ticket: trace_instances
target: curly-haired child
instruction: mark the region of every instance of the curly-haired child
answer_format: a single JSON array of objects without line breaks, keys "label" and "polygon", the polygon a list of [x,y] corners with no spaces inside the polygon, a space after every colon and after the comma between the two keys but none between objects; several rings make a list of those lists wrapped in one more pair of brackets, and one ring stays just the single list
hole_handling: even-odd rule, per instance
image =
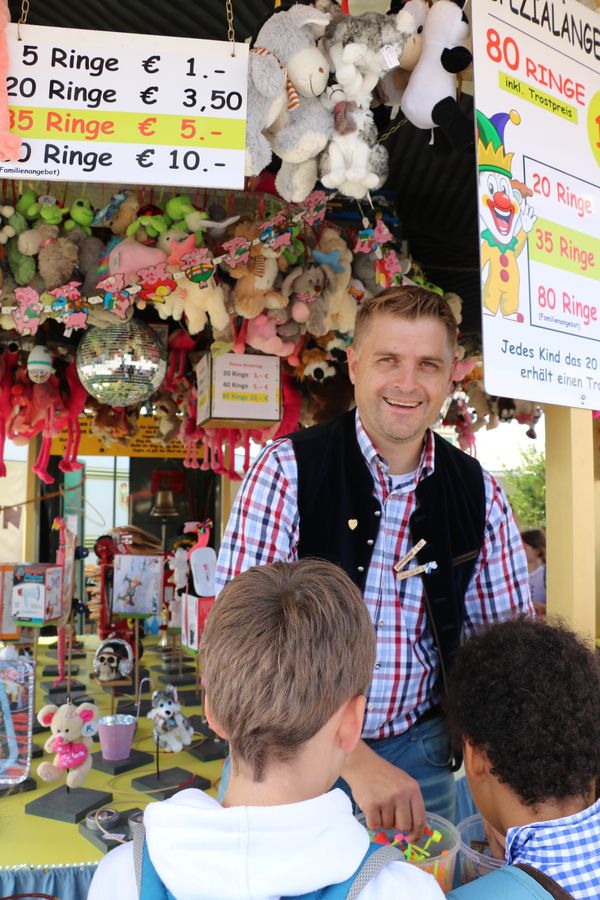
[{"label": "curly-haired child", "polygon": [[493,625],[487,632],[473,637],[460,650],[449,681],[448,714],[453,740],[464,749],[466,776],[474,800],[483,818],[505,839],[506,866],[447,895],[454,900],[509,900],[557,897],[583,899],[600,897],[600,799],[593,803],[595,779],[600,775],[600,665],[593,651],[566,627],[521,619]]}]

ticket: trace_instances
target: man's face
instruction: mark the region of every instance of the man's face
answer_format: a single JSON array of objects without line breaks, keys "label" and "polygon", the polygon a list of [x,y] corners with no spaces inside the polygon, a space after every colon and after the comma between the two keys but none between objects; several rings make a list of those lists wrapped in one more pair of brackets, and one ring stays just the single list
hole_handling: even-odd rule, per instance
[{"label": "man's face", "polygon": [[361,420],[372,441],[382,451],[391,444],[402,444],[422,437],[426,429],[434,422],[451,387],[454,364],[454,354],[445,326],[436,319],[428,317],[410,321],[386,313],[374,316],[356,348],[351,346],[348,351],[349,375],[355,387],[356,402]]}]

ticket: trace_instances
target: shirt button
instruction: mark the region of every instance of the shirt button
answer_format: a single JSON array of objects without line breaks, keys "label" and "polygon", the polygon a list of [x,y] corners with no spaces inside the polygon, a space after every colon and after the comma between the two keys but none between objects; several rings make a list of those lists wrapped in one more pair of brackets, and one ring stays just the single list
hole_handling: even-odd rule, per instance
[{"label": "shirt button", "polygon": [[377,671],[380,667],[380,664],[378,663],[376,663],[374,667]]},{"label": "shirt button", "polygon": [[367,545],[369,546],[373,546],[374,542],[374,540],[372,539],[368,539],[367,541]]},{"label": "shirt button", "polygon": [[384,624],[384,620],[380,620],[379,622],[379,626],[382,627],[383,627],[385,623]]},{"label": "shirt button", "polygon": [[369,703],[367,708],[369,712],[373,711],[374,707],[374,705]]},{"label": "shirt button", "polygon": [[359,573],[363,573],[365,570],[363,566],[359,566],[358,565],[357,570]]},{"label": "shirt button", "polygon": [[374,513],[374,514],[376,517],[380,517],[381,516],[381,512],[380,510],[376,510]]}]

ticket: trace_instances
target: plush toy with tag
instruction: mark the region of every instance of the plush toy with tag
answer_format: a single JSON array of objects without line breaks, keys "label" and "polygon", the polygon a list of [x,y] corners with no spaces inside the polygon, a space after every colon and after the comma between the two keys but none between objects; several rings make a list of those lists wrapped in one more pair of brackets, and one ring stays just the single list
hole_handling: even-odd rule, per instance
[{"label": "plush toy with tag", "polygon": [[429,129],[440,127],[450,142],[457,147],[463,147],[474,141],[474,126],[461,111],[456,100],[457,82],[456,76],[470,64],[472,56],[465,44],[469,36],[469,25],[460,3],[449,0],[437,0],[430,10],[424,23],[422,50],[420,57],[411,74],[401,101],[401,109],[408,120],[418,128]]},{"label": "plush toy with tag", "polygon": [[352,16],[340,14],[333,18],[325,30],[324,42],[329,54],[335,74],[335,78],[343,90],[346,100],[356,102],[359,107],[366,108],[370,106],[372,92],[380,78],[389,70],[399,66],[406,42],[416,30],[417,25],[411,13],[403,10],[392,16],[374,12],[367,12],[357,16]]},{"label": "plush toy with tag", "polygon": [[310,193],[317,179],[316,157],[326,146],[333,132],[333,119],[331,113],[319,101],[318,97],[325,90],[329,74],[329,60],[316,44],[329,20],[329,15],[309,6],[295,4],[291,8],[275,12],[260,29],[255,41],[255,48],[269,52],[287,72],[287,101],[281,113],[270,129],[272,150],[284,162],[275,180],[279,194],[289,202],[300,202]]},{"label": "plush toy with tag", "polygon": [[313,252],[313,258],[325,271],[327,278],[327,285],[324,292],[324,298],[326,305],[326,313],[321,334],[334,330],[342,334],[349,334],[353,333],[357,306],[353,295],[349,290],[350,281],[352,276],[352,265],[353,255],[347,243],[334,228],[324,227],[321,233],[317,247]]},{"label": "plush toy with tag", "polygon": [[42,761],[37,770],[37,774],[46,782],[55,782],[66,776],[66,783],[69,788],[75,788],[82,785],[92,765],[92,757],[90,752],[93,746],[91,737],[97,732],[96,719],[98,715],[98,708],[93,703],[83,703],[78,706],[68,703],[58,707],[51,704],[43,707],[39,712],[37,718],[40,724],[50,728],[51,734],[44,746],[45,753],[55,752],[53,762]]}]

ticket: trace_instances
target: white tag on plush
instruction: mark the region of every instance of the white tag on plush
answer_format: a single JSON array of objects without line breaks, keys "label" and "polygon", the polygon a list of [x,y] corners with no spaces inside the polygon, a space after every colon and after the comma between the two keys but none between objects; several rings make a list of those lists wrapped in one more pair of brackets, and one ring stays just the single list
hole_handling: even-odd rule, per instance
[{"label": "white tag on plush", "polygon": [[392,45],[387,44],[389,45],[385,45],[380,49],[388,69],[394,69],[400,65],[399,59],[395,50]]}]

